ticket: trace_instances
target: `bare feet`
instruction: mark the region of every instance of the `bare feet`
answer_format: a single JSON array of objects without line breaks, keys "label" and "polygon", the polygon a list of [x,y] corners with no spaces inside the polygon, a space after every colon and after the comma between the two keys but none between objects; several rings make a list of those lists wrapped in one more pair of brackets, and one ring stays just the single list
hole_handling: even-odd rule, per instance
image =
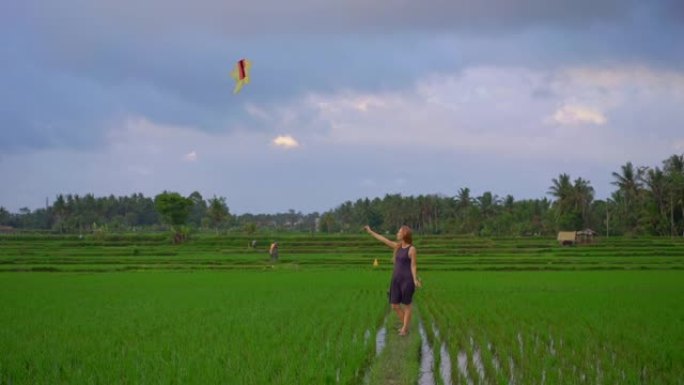
[{"label": "bare feet", "polygon": [[403,328],[399,330],[399,335],[402,336],[406,336],[408,333],[408,329]]}]

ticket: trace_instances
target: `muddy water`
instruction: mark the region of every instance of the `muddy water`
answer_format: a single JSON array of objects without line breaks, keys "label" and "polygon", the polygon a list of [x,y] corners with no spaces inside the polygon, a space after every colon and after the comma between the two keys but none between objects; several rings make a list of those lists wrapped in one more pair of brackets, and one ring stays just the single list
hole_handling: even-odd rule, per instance
[{"label": "muddy water", "polygon": [[383,323],[383,325],[378,331],[376,337],[376,357],[380,355],[382,352],[386,344],[386,328]]},{"label": "muddy water", "polygon": [[451,376],[451,358],[445,343],[442,343],[440,350],[440,373],[442,380],[445,385],[449,385],[453,384]]},{"label": "muddy water", "polygon": [[509,356],[509,364],[510,372],[509,383],[513,385],[515,385],[515,366],[513,358]]},{"label": "muddy water", "polygon": [[433,369],[434,367],[434,354],[432,349],[429,345],[424,327],[422,322],[419,323],[419,331],[421,339],[421,352],[420,375],[418,385],[435,385],[435,381]]},{"label": "muddy water", "polygon": [[467,366],[469,365],[467,363],[468,359],[466,351],[460,350],[457,357],[458,368],[459,372],[464,379],[466,380],[466,384],[471,385],[473,384],[473,382],[469,377]]},{"label": "muddy water", "polygon": [[473,363],[480,379],[480,383],[484,383],[485,381],[485,373],[484,366],[482,361],[481,354],[479,347],[476,347],[474,351],[473,352]]},{"label": "muddy water", "polygon": [[497,354],[494,352],[492,343],[488,341],[487,345],[487,349],[489,350],[491,356],[492,364],[493,367],[495,371],[495,374],[497,374],[501,371],[501,367]]},{"label": "muddy water", "polygon": [[[389,316],[389,314],[385,316],[382,325],[378,330],[375,337],[376,357],[377,357],[381,354],[385,347],[387,342],[387,331],[386,326]],[[365,372],[363,380],[363,384],[370,384],[370,379],[371,369],[372,363],[365,370]],[[367,329],[364,335],[365,341],[369,339],[371,334],[370,330]]]}]

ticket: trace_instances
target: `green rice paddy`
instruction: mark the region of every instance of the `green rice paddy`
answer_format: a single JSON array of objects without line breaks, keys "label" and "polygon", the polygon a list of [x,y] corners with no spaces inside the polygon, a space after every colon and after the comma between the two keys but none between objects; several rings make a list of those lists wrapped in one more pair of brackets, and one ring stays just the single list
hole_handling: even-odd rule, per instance
[{"label": "green rice paddy", "polygon": [[[603,239],[593,244],[561,249],[553,239],[524,238],[512,239],[453,238],[445,236],[417,237],[418,269],[424,286],[415,296],[415,318],[408,338],[395,336],[396,319],[390,314],[386,293],[391,273],[391,252],[367,236],[329,236],[317,235],[257,236],[257,250],[247,247],[252,238],[199,235],[184,245],[170,246],[165,235],[122,235],[103,238],[14,235],[0,236],[0,384],[383,384],[387,383],[472,384],[684,384],[684,241],[677,239]],[[266,250],[269,241],[279,240],[281,260],[271,265]],[[377,257],[380,267],[371,266]]]}]

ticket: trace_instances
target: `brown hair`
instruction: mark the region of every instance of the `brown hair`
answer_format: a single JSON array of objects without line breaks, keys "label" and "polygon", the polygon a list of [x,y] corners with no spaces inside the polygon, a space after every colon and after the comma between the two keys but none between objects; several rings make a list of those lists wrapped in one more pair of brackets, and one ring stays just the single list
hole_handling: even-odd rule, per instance
[{"label": "brown hair", "polygon": [[[403,238],[402,240],[406,243],[410,245],[412,245],[413,242],[412,237],[412,232],[411,228],[405,225],[402,225],[399,230],[404,230]],[[401,248],[402,247],[401,243],[397,243],[395,250],[394,248],[393,258],[393,262],[395,261],[397,253]]]},{"label": "brown hair", "polygon": [[411,245],[413,244],[412,233],[411,227],[404,225],[402,226],[401,226],[400,230],[404,230],[403,241],[408,244]]}]

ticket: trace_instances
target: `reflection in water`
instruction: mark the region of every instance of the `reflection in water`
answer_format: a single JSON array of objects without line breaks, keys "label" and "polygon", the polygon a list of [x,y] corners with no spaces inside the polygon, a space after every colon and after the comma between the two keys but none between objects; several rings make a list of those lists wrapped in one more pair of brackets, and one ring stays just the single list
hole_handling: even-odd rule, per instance
[{"label": "reflection in water", "polygon": [[458,367],[459,372],[465,379],[467,384],[472,385],[473,381],[469,378],[469,375],[467,369],[467,355],[465,351],[461,350],[460,350],[457,357]]},{"label": "reflection in water", "polygon": [[376,356],[379,356],[384,348],[386,344],[386,327],[383,325],[378,331],[376,337]]},{"label": "reflection in water", "polygon": [[434,385],[435,383],[434,375],[433,371],[434,363],[434,356],[433,351],[428,342],[426,333],[423,326],[423,322],[419,322],[419,331],[421,338],[421,359],[420,370],[419,385]]}]

